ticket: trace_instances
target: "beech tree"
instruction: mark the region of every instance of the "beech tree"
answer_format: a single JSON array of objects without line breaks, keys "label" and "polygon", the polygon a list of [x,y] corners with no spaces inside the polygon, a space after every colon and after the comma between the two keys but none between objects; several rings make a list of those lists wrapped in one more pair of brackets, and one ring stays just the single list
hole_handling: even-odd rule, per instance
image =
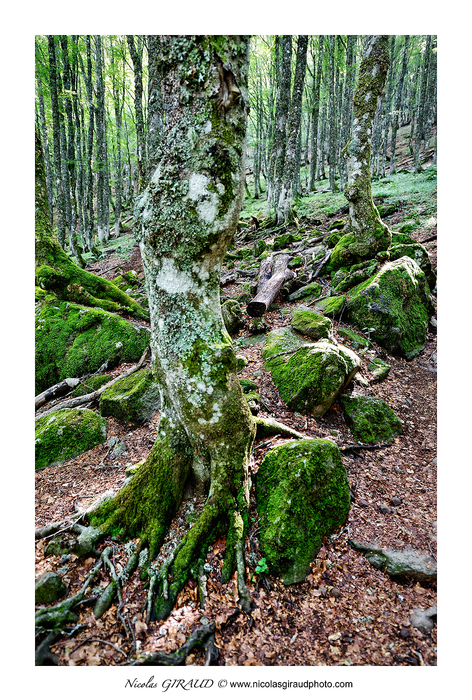
[{"label": "beech tree", "polygon": [[336,266],[357,262],[374,257],[380,251],[386,250],[391,242],[391,234],[387,225],[382,222],[372,197],[371,176],[370,170],[372,129],[379,98],[384,88],[389,65],[389,39],[387,35],[372,35],[365,38],[363,59],[360,66],[358,83],[354,96],[353,122],[350,140],[345,149],[347,164],[348,183],[344,194],[349,202],[350,233],[343,236],[333,251],[331,262]]},{"label": "beech tree", "polygon": [[219,280],[222,261],[236,229],[244,191],[245,147],[249,37],[242,36],[160,36],[160,50],[150,43],[149,66],[150,82],[161,84],[161,99],[152,102],[161,119],[149,118],[162,125],[161,137],[155,144],[151,159],[156,164],[146,188],[137,201],[135,212],[141,228],[138,237],[144,266],[151,318],[153,370],[161,388],[161,417],[157,439],[149,455],[129,483],[113,498],[100,506],[90,515],[92,524],[100,525],[103,531],[130,537],[139,536],[152,559],[158,553],[171,519],[179,505],[187,482],[208,491],[208,498],[200,516],[175,551],[160,580],[153,615],[160,620],[169,614],[180,590],[206,554],[207,547],[222,529],[228,536],[222,577],[227,581],[237,569],[240,604],[249,609],[243,554],[243,537],[248,518],[249,489],[248,462],[256,427],[237,378],[235,353],[221,316]]}]

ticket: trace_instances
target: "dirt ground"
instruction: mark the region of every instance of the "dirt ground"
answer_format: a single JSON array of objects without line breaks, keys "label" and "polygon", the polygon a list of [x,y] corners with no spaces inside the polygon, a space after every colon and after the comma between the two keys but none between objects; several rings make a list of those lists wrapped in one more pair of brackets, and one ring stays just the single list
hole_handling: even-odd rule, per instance
[{"label": "dirt ground", "polygon": [[[436,625],[428,635],[411,626],[410,617],[415,608],[426,609],[436,604],[436,585],[394,580],[372,567],[362,553],[353,549],[348,542],[353,539],[399,549],[411,547],[436,557],[436,408],[436,335],[432,328],[422,354],[411,362],[390,356],[374,344],[363,358],[362,377],[371,378],[366,366],[375,355],[384,358],[392,367],[386,381],[364,387],[354,379],[356,391],[384,399],[404,423],[402,433],[390,447],[342,455],[353,496],[348,523],[322,547],[305,582],[287,587],[278,580],[254,571],[259,560],[257,515],[253,493],[251,499],[252,525],[246,542],[247,582],[255,607],[248,616],[237,608],[237,585],[234,577],[226,586],[218,582],[225,542],[218,539],[208,552],[208,594],[205,610],[199,610],[196,581],[189,581],[180,595],[172,615],[163,623],[146,622],[147,591],[137,572],[124,583],[122,616],[127,628],[116,617],[116,602],[99,621],[92,614],[93,603],[78,608],[79,620],[73,634],[64,636],[50,649],[62,666],[116,666],[130,663],[138,651],[174,651],[184,643],[190,632],[206,621],[215,622],[219,666],[435,666],[437,659]],[[107,442],[62,465],[36,472],[36,528],[72,517],[76,507],[85,507],[105,491],[121,487],[127,467],[144,459],[151,449],[159,420],[158,412],[146,425],[139,427],[109,418]],[[261,359],[262,344],[240,345],[237,351],[250,361],[240,375],[257,383],[264,409],[258,415],[273,417],[310,437],[329,438],[341,446],[355,443],[337,402],[320,420],[294,413],[284,404]],[[81,561],[72,555],[68,561],[43,554],[47,540],[36,541],[35,575],[59,570],[71,596],[80,588],[94,560]],[[189,527],[190,514],[200,503],[186,498],[176,516],[160,556],[166,555]],[[285,441],[276,438],[255,443],[250,467],[255,473],[266,450]],[[271,329],[289,323],[288,303],[281,302],[278,309],[264,316]],[[98,547],[112,546],[115,568],[127,560],[125,545],[107,540]],[[203,651],[189,654],[185,665],[204,666],[205,660]],[[110,582],[109,573],[102,569],[93,586],[103,588]],[[126,451],[113,458],[110,438],[116,438]],[[94,270],[99,274],[116,261],[112,256]],[[114,369],[114,375],[123,372],[129,365]],[[135,253],[134,267],[139,270],[139,255]]]}]

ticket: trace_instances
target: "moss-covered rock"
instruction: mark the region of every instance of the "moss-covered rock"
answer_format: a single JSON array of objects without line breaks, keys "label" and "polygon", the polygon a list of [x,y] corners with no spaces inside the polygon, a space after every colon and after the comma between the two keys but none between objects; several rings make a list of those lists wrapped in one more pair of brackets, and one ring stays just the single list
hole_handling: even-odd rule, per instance
[{"label": "moss-covered rock", "polygon": [[375,260],[372,260],[352,266],[350,270],[338,283],[335,288],[335,291],[339,293],[347,291],[369,278],[375,273],[379,263]]},{"label": "moss-covered rock", "polygon": [[80,454],[105,441],[107,436],[107,421],[89,409],[62,409],[38,419],[35,425],[35,469],[39,469],[60,464]]},{"label": "moss-covered rock", "polygon": [[319,340],[322,338],[329,338],[332,332],[332,322],[324,316],[317,313],[306,307],[300,306],[294,310],[291,322],[291,327],[295,330],[303,335],[307,335],[315,340]]},{"label": "moss-covered rock", "polygon": [[67,589],[59,574],[51,571],[47,571],[38,577],[35,582],[35,603],[40,605],[52,603],[58,600],[65,595]]},{"label": "moss-covered rock", "polygon": [[368,366],[368,370],[372,372],[374,384],[379,383],[386,379],[390,371],[391,366],[379,358],[375,358]]},{"label": "moss-covered rock", "polygon": [[267,249],[267,245],[265,241],[263,239],[259,240],[254,243],[253,254],[255,258],[259,258],[260,255]]},{"label": "moss-covered rock", "polygon": [[68,377],[79,377],[97,370],[107,360],[110,367],[126,362],[137,361],[149,343],[150,332],[148,328],[130,322],[113,313],[68,302],[60,301],[56,298],[49,297],[36,308],[35,336],[36,344],[35,358],[36,364],[36,394],[40,393],[56,383]]},{"label": "moss-covered rock", "polygon": [[392,245],[389,251],[390,255],[390,260],[393,261],[405,256],[409,257],[414,260],[424,273],[431,289],[433,289],[436,283],[436,276],[433,270],[430,258],[428,252],[425,247],[416,242],[411,244],[401,244]]},{"label": "moss-covered rock", "polygon": [[321,546],[323,538],[337,530],[346,520],[350,507],[349,484],[338,446],[326,439],[305,439],[284,444],[269,451],[263,459],[256,478],[256,494],[257,508],[260,518],[260,548],[272,573],[280,576],[286,585],[302,581],[310,571],[310,566]]},{"label": "moss-covered rock", "polygon": [[341,396],[340,401],[354,437],[360,442],[367,444],[390,442],[401,432],[402,422],[385,402],[378,398],[362,396]]},{"label": "moss-covered rock", "polygon": [[302,299],[306,300],[311,299],[316,299],[321,295],[322,289],[320,284],[316,282],[312,282],[300,288],[295,292],[289,296],[289,301],[292,302],[297,301]]},{"label": "moss-covered rock", "polygon": [[256,384],[250,380],[243,378],[239,378],[239,380],[243,393],[247,394],[251,392],[257,392],[258,388]]},{"label": "moss-covered rock", "polygon": [[242,308],[240,303],[235,299],[229,299],[223,303],[221,307],[223,319],[227,330],[230,335],[234,335],[239,329],[243,327],[244,323],[242,315]]},{"label": "moss-covered rock", "polygon": [[334,220],[330,223],[328,227],[328,231],[332,231],[334,229],[341,229],[345,226],[346,222],[344,219],[339,219],[339,218]]},{"label": "moss-covered rock", "polygon": [[[267,361],[264,368],[269,370],[282,398],[292,410],[310,413],[316,417],[321,417],[331,406],[340,390],[348,384],[361,366],[361,361],[355,353],[342,345],[334,345],[325,340],[321,340],[316,343],[305,343],[297,348],[287,331],[282,338],[279,329],[269,334],[263,356]],[[272,333],[278,333],[275,342],[271,339]]]},{"label": "moss-covered rock", "polygon": [[71,397],[79,397],[96,391],[100,388],[105,384],[111,380],[110,375],[98,375],[89,378],[82,383],[71,393]]},{"label": "moss-covered rock", "polygon": [[425,275],[414,261],[408,257],[403,257],[398,260],[384,264],[378,273],[351,291],[347,304],[349,318],[361,329],[372,328],[371,335],[372,339],[392,354],[398,354],[410,359],[416,356],[424,346],[430,317],[434,310],[430,296],[430,291]]},{"label": "moss-covered rock", "polygon": [[290,233],[286,233],[275,237],[273,244],[273,251],[282,250],[295,241],[295,236]]},{"label": "moss-covered rock", "polygon": [[338,334],[345,338],[355,349],[361,349],[370,347],[369,341],[361,336],[353,332],[351,329],[342,327],[344,328],[338,328]]},{"label": "moss-covered rock", "polygon": [[262,351],[262,356],[264,359],[268,359],[276,355],[287,354],[294,352],[304,345],[304,341],[299,335],[295,333],[288,327],[282,327],[272,330],[267,336],[265,344]]},{"label": "moss-covered rock", "polygon": [[298,268],[302,266],[304,262],[303,257],[299,255],[297,255],[290,260],[288,264],[289,269],[294,269]]},{"label": "moss-covered rock", "polygon": [[340,316],[343,310],[346,300],[346,295],[339,295],[341,296],[325,297],[317,302],[313,305],[313,310],[324,315],[329,316],[336,318]]},{"label": "moss-covered rock", "polygon": [[416,241],[405,233],[392,232],[392,246],[399,244],[404,244],[408,245],[417,243],[416,242]]},{"label": "moss-covered rock", "polygon": [[344,234],[342,230],[338,229],[334,229],[324,240],[324,244],[328,246],[328,248],[332,248],[335,247]]},{"label": "moss-covered rock", "polygon": [[112,416],[126,422],[141,425],[151,418],[160,407],[160,398],[159,387],[154,378],[151,369],[143,369],[119,381],[102,393],[100,397],[100,414],[105,417]]}]

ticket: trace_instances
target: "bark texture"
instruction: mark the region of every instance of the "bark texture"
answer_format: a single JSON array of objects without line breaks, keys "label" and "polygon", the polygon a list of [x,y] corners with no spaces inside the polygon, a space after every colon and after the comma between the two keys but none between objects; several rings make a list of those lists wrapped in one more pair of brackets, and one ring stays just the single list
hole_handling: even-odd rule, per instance
[{"label": "bark texture", "polygon": [[335,264],[347,264],[374,257],[379,251],[387,249],[391,242],[391,233],[386,225],[382,222],[372,198],[370,165],[372,128],[379,98],[383,91],[389,64],[389,40],[387,35],[366,36],[363,59],[360,66],[358,83],[353,100],[354,105],[351,138],[346,147],[348,184],[344,194],[349,202],[349,209],[351,233],[341,239],[333,252],[331,262]]},{"label": "bark texture", "polygon": [[150,80],[161,84],[161,100],[154,102],[161,113],[162,134],[150,159],[157,164],[146,188],[137,201],[135,215],[142,227],[138,235],[145,273],[151,315],[153,370],[161,386],[163,408],[158,437],[149,457],[126,487],[111,501],[103,505],[93,517],[107,532],[118,532],[123,536],[140,536],[154,557],[158,552],[174,512],[179,505],[186,481],[208,490],[209,497],[199,517],[177,549],[161,583],[153,613],[158,620],[168,615],[186,579],[206,554],[207,546],[223,526],[228,534],[224,573],[227,578],[238,568],[240,598],[244,606],[248,605],[240,553],[248,510],[249,489],[248,460],[256,428],[237,377],[235,354],[220,311],[219,280],[222,260],[236,229],[244,190],[244,164],[247,103],[248,36],[160,36],[160,62],[150,55]]}]

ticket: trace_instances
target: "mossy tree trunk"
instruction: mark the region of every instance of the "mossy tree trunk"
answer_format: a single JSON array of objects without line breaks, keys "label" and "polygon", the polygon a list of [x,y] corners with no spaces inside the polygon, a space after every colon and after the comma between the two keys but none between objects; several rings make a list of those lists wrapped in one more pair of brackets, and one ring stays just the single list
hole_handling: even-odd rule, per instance
[{"label": "mossy tree trunk", "polygon": [[178,547],[168,572],[170,584],[166,598],[167,578],[153,608],[157,619],[167,616],[190,573],[206,555],[207,546],[223,527],[228,535],[227,552],[223,569],[226,580],[237,569],[242,605],[248,604],[244,581],[243,534],[247,522],[249,494],[248,461],[256,427],[237,378],[235,353],[222,319],[219,294],[219,279],[222,260],[237,226],[244,188],[244,168],[247,101],[248,36],[161,36],[159,52],[149,52],[150,81],[158,74],[162,98],[155,107],[162,110],[162,137],[150,159],[157,164],[145,190],[137,200],[135,215],[141,224],[140,243],[151,314],[153,370],[161,386],[163,406],[159,434],[148,459],[117,496],[99,508],[90,518],[106,532],[141,538],[153,558],[159,550],[173,514],[180,503],[186,481],[208,490],[208,500],[194,525]]},{"label": "mossy tree trunk", "polygon": [[123,292],[111,282],[84,270],[74,263],[62,248],[53,232],[50,221],[44,165],[40,135],[36,128],[35,135],[35,247],[36,283],[42,288],[56,295],[61,300],[70,301],[89,306],[96,306],[112,312],[123,312],[146,320],[149,315],[133,298]]},{"label": "mossy tree trunk", "polygon": [[[345,149],[347,164],[348,183],[344,194],[349,202],[349,209],[351,233],[349,241],[344,241],[344,245],[349,245],[349,256],[353,262],[374,257],[377,252],[387,249],[391,242],[391,234],[387,226],[382,222],[372,198],[371,181],[371,144],[373,123],[379,98],[383,91],[389,65],[389,39],[387,35],[366,36],[363,57],[360,67],[358,83],[353,100],[353,122],[350,140]],[[350,263],[345,254],[344,264]]]}]

